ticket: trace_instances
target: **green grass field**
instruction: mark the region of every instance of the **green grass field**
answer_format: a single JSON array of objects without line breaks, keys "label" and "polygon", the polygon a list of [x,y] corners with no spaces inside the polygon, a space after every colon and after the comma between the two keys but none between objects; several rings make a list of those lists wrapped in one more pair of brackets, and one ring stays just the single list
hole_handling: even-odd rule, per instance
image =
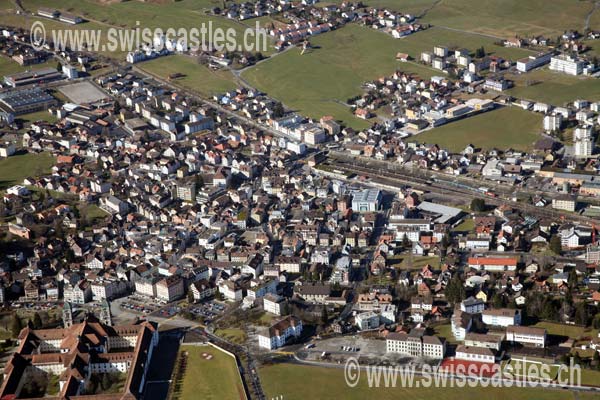
[{"label": "green grass field", "polygon": [[216,335],[221,337],[232,342],[240,344],[244,343],[247,339],[246,334],[242,329],[234,328],[228,329],[217,329],[215,332]]},{"label": "green grass field", "polygon": [[402,39],[394,39],[389,35],[353,24],[332,32],[316,36],[311,41],[317,48],[303,55],[298,49],[294,49],[244,71],[242,75],[249,83],[281,101],[289,107],[314,118],[330,114],[352,127],[359,129],[367,127],[370,123],[354,117],[349,108],[343,104],[348,98],[361,94],[361,86],[364,82],[391,74],[396,70],[414,73],[424,78],[442,74],[442,72],[414,62],[401,63],[395,60],[395,55],[399,52],[406,52],[417,60],[423,51],[432,50],[434,45],[440,44],[450,47],[464,47],[474,50],[483,45],[487,52],[511,58],[519,58],[530,53],[520,49],[507,49],[494,45],[494,40],[485,37],[457,32],[439,28],[433,28]]},{"label": "green grass field", "polygon": [[[234,29],[240,38],[248,25],[217,16],[208,15],[207,12],[214,6],[222,6],[222,0],[190,0],[155,2],[121,1],[103,3],[95,0],[62,0],[58,2],[47,0],[22,0],[23,7],[30,13],[35,14],[40,7],[49,7],[82,16],[87,22],[74,26],[28,14],[22,15],[7,13],[0,15],[0,24],[28,29],[34,21],[40,21],[44,23],[48,36],[52,30],[69,28],[79,30],[85,29],[102,31],[103,44],[108,44],[106,32],[109,27],[128,28],[133,28],[137,27],[154,29],[161,28],[165,30],[169,28],[195,28],[199,29],[204,25],[208,28],[210,22],[213,28]],[[106,49],[99,49],[101,54],[118,59],[124,59],[126,51],[120,51],[111,52]],[[1,1],[0,9],[7,10],[14,10],[14,3],[7,1]],[[269,43],[269,47],[262,52],[268,54],[275,51]]]},{"label": "green grass field", "polygon": [[[181,388],[181,392],[177,399],[182,400],[186,400],[205,399],[209,400],[226,399],[237,399],[244,398],[242,382],[240,380],[238,369],[236,364],[233,358],[227,354],[211,346],[200,346],[182,345],[179,351],[187,351],[188,355],[187,364]],[[204,353],[214,356],[209,360],[205,359],[202,355]]]},{"label": "green grass field", "polygon": [[109,214],[96,205],[94,204],[89,204],[85,205],[80,205],[79,207],[80,213],[89,223],[93,224],[98,221],[103,220],[107,218]]},{"label": "green grass field", "polygon": [[583,396],[562,390],[546,390],[523,388],[495,388],[491,387],[443,388],[384,388],[382,379],[381,388],[369,388],[367,384],[366,373],[361,370],[361,378],[357,386],[353,388],[346,386],[343,369],[280,364],[261,368],[259,372],[267,398],[276,398],[281,395],[286,400],[325,399],[364,399],[375,398],[381,400],[394,400],[404,398],[414,400],[429,400],[433,398],[442,398],[446,400],[479,400],[483,398],[487,400],[499,400],[508,398],[512,400],[556,400],[599,399],[600,395]]},{"label": "green grass field", "polygon": [[538,134],[542,128],[542,116],[514,107],[505,107],[444,125],[414,136],[415,141],[438,145],[452,151],[461,151],[469,144],[485,149],[495,148],[504,149],[510,148],[522,150],[527,150],[531,149],[536,140],[540,138]]},{"label": "green grass field", "polygon": [[190,57],[179,55],[172,55],[174,56],[163,57],[138,64],[141,69],[166,79],[170,74],[179,73],[185,75],[181,78],[174,79],[173,83],[195,91],[206,96],[237,88],[232,73],[226,70],[212,71],[207,67],[198,63]]},{"label": "green grass field", "polygon": [[54,157],[47,153],[34,154],[32,153],[12,156],[6,159],[0,160],[0,190],[16,184],[21,184],[24,178],[31,176],[41,175],[49,172],[55,161]]},{"label": "green grass field", "polygon": [[[538,379],[540,378],[553,380],[557,378],[559,367],[555,365],[549,365],[546,367],[542,368],[542,364],[534,362],[524,362],[520,360],[511,360],[504,366],[503,371],[505,371],[513,376],[528,376],[533,379]],[[510,369],[506,370],[510,364]]]},{"label": "green grass field", "polygon": [[54,68],[56,65],[56,63],[49,62],[40,64],[28,66],[21,66],[16,62],[6,56],[2,55],[0,58],[0,78],[2,78],[6,75],[8,75],[26,71],[29,70],[33,71],[45,68]]},{"label": "green grass field", "polygon": [[[554,0],[550,2],[545,2],[541,0],[530,0],[526,1],[512,0],[497,1],[493,0],[440,0],[368,0],[363,3],[371,6],[381,8],[387,8],[422,17],[422,22],[506,38],[516,36],[545,35],[553,38],[561,34],[568,29],[583,29],[586,14],[593,7],[593,0]],[[592,16],[590,26],[597,29],[600,24],[600,13],[595,12]],[[329,2],[341,3],[342,0],[333,0]]]},{"label": "green grass field", "polygon": [[445,323],[447,324],[442,324],[434,326],[435,335],[438,336],[445,338],[447,342],[452,343],[450,344],[455,344],[459,343],[455,338],[453,334],[452,333],[452,328],[450,323]]},{"label": "green grass field", "polygon": [[138,21],[142,27],[155,28],[159,27],[165,29],[171,27],[177,28],[182,27],[186,28],[199,27],[204,22],[212,20],[215,26],[238,29],[242,25],[226,19],[207,15],[208,10],[215,6],[222,7],[222,0],[190,0],[155,2],[144,2],[143,5],[136,1],[126,1],[104,2],[93,0],[62,0],[58,2],[50,0],[23,0],[22,4],[29,12],[36,12],[39,7],[51,7],[79,15],[92,22],[110,26],[133,28]]},{"label": "green grass field", "polygon": [[[586,14],[593,8],[593,1],[567,0],[554,0],[550,2],[539,0],[530,0],[526,1],[512,0],[497,1],[493,0],[441,0],[423,17],[423,22],[507,38],[517,35],[525,36],[534,35],[545,35],[553,38],[561,34],[568,29],[583,29]],[[423,0],[424,5],[431,4],[431,0]],[[401,10],[403,1],[396,2]]]},{"label": "green grass field", "polygon": [[440,258],[436,256],[413,256],[411,261],[411,257],[405,256],[402,261],[400,265],[400,269],[420,269],[427,265],[431,265],[434,269],[440,267]]},{"label": "green grass field", "polygon": [[57,121],[56,117],[45,110],[41,111],[32,113],[19,115],[16,119],[19,120],[26,125],[29,125],[34,122],[41,121],[46,121],[52,123]]},{"label": "green grass field", "polygon": [[243,76],[249,83],[281,101],[287,106],[313,118],[319,118],[324,115],[330,115],[357,129],[367,128],[370,124],[353,116],[349,108],[343,104],[347,99],[361,93],[361,85],[365,82],[391,73],[398,68],[430,77],[435,71],[420,66],[407,63],[400,65],[394,58],[399,49],[399,42],[384,34],[354,25],[350,25],[342,29],[315,37],[312,41],[313,45],[321,47],[301,56],[299,49],[293,49],[261,64],[244,71]]},{"label": "green grass field", "polygon": [[437,27],[433,27],[424,31],[396,40],[403,51],[407,53],[417,60],[423,51],[433,51],[433,47],[437,45],[446,45],[449,49],[462,48],[470,49],[473,54],[477,48],[483,46],[487,53],[509,59],[516,60],[532,54],[531,50],[516,48],[507,48],[496,44],[496,40],[488,37],[477,34],[473,34]]},{"label": "green grass field", "polygon": [[548,69],[541,69],[522,75],[506,76],[515,82],[515,86],[506,93],[519,98],[544,102],[559,106],[577,99],[586,99],[592,101],[600,100],[600,83],[599,79],[582,76],[576,77],[552,71]]},{"label": "green grass field", "polygon": [[369,1],[364,2],[370,6],[380,8],[388,8],[393,10],[397,10],[402,12],[417,16],[421,15],[425,10],[433,5],[437,0],[369,0]]},{"label": "green grass field", "polygon": [[569,325],[550,322],[538,322],[535,327],[545,328],[548,334],[552,335],[565,336],[575,339],[586,336],[595,337],[597,336],[598,332],[597,330],[587,329],[580,326]]},{"label": "green grass field", "polygon": [[[82,30],[84,29],[104,32],[103,39],[100,43],[101,45],[107,43],[106,38],[107,25],[101,23],[89,22],[77,25],[68,25],[45,18],[32,15],[19,15],[7,13],[2,15],[0,12],[0,25],[25,29],[29,30],[32,25],[35,21],[39,21],[43,23],[47,34],[47,38],[51,40],[51,32],[54,30],[63,30],[67,28],[75,30]],[[121,51],[110,52],[105,49],[103,52],[101,47],[98,52],[105,56],[112,57],[116,59],[124,60],[126,53],[127,52]]]},{"label": "green grass field", "polygon": [[457,232],[468,232],[472,231],[475,227],[475,223],[473,219],[471,218],[465,218],[459,225],[452,229],[452,231]]}]

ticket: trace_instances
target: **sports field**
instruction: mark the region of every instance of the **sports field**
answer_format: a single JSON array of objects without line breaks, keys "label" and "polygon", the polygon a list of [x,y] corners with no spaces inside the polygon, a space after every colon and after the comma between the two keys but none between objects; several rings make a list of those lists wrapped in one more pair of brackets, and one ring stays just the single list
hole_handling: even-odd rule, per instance
[{"label": "sports field", "polygon": [[539,133],[542,129],[542,116],[516,107],[505,107],[458,121],[449,123],[417,135],[412,138],[416,141],[431,144],[437,144],[442,147],[457,152],[462,151],[468,144],[472,144],[477,148],[487,149],[496,148],[504,150],[510,148],[521,150],[529,150],[540,137]]}]

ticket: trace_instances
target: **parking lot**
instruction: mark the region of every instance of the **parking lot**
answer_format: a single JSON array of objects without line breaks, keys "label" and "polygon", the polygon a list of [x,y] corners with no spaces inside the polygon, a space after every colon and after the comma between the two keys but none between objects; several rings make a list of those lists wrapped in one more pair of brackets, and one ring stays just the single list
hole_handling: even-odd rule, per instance
[{"label": "parking lot", "polygon": [[62,307],[63,303],[62,302],[56,303],[58,302],[12,302],[12,307],[16,309],[32,310],[39,311],[45,311],[53,309],[57,307]]},{"label": "parking lot", "polygon": [[333,356],[344,357],[352,356],[357,357],[361,356],[366,357],[381,357],[386,355],[385,340],[366,339],[358,335],[349,335],[347,336],[341,336],[333,338],[320,340],[315,340],[304,346],[303,350],[310,354],[309,358],[320,357],[324,352]]},{"label": "parking lot", "polygon": [[216,317],[222,314],[225,310],[226,306],[213,300],[203,303],[195,304],[188,306],[188,311],[195,315],[203,318],[205,323],[210,323]]},{"label": "parking lot", "polygon": [[122,309],[130,312],[139,313],[147,315],[157,311],[161,306],[158,302],[152,299],[147,298],[140,296],[135,295],[131,295],[122,299],[122,301],[118,302],[118,307]]},{"label": "parking lot", "polygon": [[358,335],[348,335],[320,340],[314,340],[309,343],[303,345],[298,351],[298,356],[307,360],[314,361],[324,361],[332,363],[343,364],[348,358],[352,357],[360,360],[361,363],[373,365],[378,364],[398,364],[421,365],[428,361],[421,359],[400,354],[386,353],[386,347],[385,340],[373,338],[365,338]]}]

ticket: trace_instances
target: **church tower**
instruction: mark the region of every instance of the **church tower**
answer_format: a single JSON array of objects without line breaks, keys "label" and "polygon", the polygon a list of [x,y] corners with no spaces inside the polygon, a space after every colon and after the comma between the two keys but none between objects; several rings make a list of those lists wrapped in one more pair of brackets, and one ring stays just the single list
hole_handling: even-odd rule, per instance
[{"label": "church tower", "polygon": [[104,325],[112,326],[112,320],[109,301],[105,299],[104,298],[100,305],[101,309],[99,318],[101,323],[106,324]]},{"label": "church tower", "polygon": [[62,317],[64,328],[70,328],[73,324],[73,312],[72,307],[69,302],[64,302],[62,313]]}]

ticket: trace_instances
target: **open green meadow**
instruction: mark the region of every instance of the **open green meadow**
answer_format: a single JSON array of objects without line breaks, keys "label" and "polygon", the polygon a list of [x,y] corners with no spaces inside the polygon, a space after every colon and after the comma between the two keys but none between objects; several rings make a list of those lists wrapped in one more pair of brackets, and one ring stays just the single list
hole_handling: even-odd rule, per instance
[{"label": "open green meadow", "polygon": [[380,8],[386,8],[398,11],[416,16],[420,16],[437,2],[436,0],[370,0],[368,1],[364,2],[370,6]]},{"label": "open green meadow", "polygon": [[533,53],[531,50],[520,48],[509,48],[498,45],[494,39],[480,34],[473,34],[435,26],[433,27],[406,37],[401,39],[395,39],[398,43],[399,51],[405,52],[412,56],[415,60],[419,60],[420,54],[424,51],[433,51],[433,46],[440,45],[446,46],[450,49],[465,48],[470,50],[473,54],[476,49],[483,46],[486,53],[508,59],[515,60],[525,57]]},{"label": "open green meadow", "polygon": [[464,47],[474,50],[483,45],[487,52],[510,58],[520,58],[530,53],[524,49],[508,49],[494,45],[493,39],[439,28],[433,28],[402,39],[395,39],[386,34],[353,24],[341,29],[314,37],[311,41],[316,48],[301,56],[299,49],[292,49],[245,71],[241,74],[250,84],[280,100],[289,107],[315,118],[330,114],[349,125],[360,130],[370,124],[353,116],[350,109],[343,104],[348,99],[361,93],[361,86],[364,82],[392,74],[396,69],[413,73],[425,78],[443,73],[415,62],[402,63],[395,60],[397,52],[405,52],[418,60],[422,51],[432,51],[434,45],[445,45],[451,48]]},{"label": "open green meadow", "polygon": [[472,144],[477,148],[488,149],[492,148],[505,149],[510,148],[522,150],[529,150],[537,140],[541,137],[538,133],[542,130],[542,116],[516,107],[505,107],[443,125],[412,137],[417,141],[432,144],[437,144],[442,147],[457,152],[462,151],[468,144]]},{"label": "open green meadow", "polygon": [[576,339],[583,337],[597,337],[598,330],[593,329],[589,328],[587,329],[581,326],[561,324],[559,323],[542,321],[537,323],[534,327],[545,328],[548,334],[553,335],[564,336]]},{"label": "open green meadow", "polygon": [[[204,25],[208,28],[210,23],[213,28],[232,29],[236,31],[238,37],[242,37],[243,32],[249,25],[217,16],[209,15],[210,8],[217,6],[222,7],[222,0],[189,0],[157,2],[124,1],[104,2],[93,0],[62,0],[58,2],[47,0],[23,0],[22,5],[29,12],[24,15],[18,15],[8,12],[0,14],[0,24],[28,29],[35,20],[43,22],[48,34],[53,30],[58,30],[67,28],[78,30],[94,30],[103,32],[101,44],[108,44],[106,32],[109,27],[116,27],[125,29],[138,27],[154,29],[159,28],[165,30],[169,28],[200,28]],[[70,25],[34,15],[40,7],[48,7],[82,16],[87,22],[76,25]],[[104,55],[120,59],[124,58],[126,52],[118,51],[111,52],[105,49],[98,52]],[[14,10],[13,2],[1,1],[0,8],[7,11]],[[269,46],[263,53],[269,53],[274,51],[269,41]]]},{"label": "open green meadow", "polygon": [[52,114],[45,110],[40,111],[27,114],[23,114],[16,117],[17,120],[19,120],[26,125],[30,125],[31,123],[40,121],[44,121],[52,123],[57,121],[57,118]]},{"label": "open green meadow", "polygon": [[6,56],[2,55],[0,58],[0,79],[3,79],[3,76],[17,73],[24,72],[28,70],[33,71],[45,68],[52,68],[56,67],[56,63],[52,63],[52,61],[40,64],[28,66],[21,66],[16,62]]},{"label": "open green meadow", "polygon": [[[516,36],[543,35],[554,38],[569,29],[583,30],[586,15],[593,8],[593,0],[554,0],[550,2],[541,0],[506,0],[500,1],[492,0],[371,0],[365,4],[380,7],[386,7],[418,16],[425,13],[422,22],[506,38]],[[597,29],[600,25],[600,16],[597,12],[592,15],[591,27]]]},{"label": "open green meadow", "polygon": [[489,400],[499,400],[508,398],[512,400],[556,400],[599,399],[600,395],[577,393],[560,390],[544,390],[529,388],[516,388],[471,387],[461,388],[450,387],[444,388],[401,388],[399,378],[397,388],[385,388],[382,380],[380,388],[369,388],[367,384],[366,373],[361,370],[361,378],[357,386],[352,388],[347,385],[344,378],[344,371],[340,368],[331,368],[304,366],[284,364],[261,367],[259,373],[267,398],[276,398],[281,395],[285,400],[322,399],[364,399],[375,398],[381,400],[393,400],[403,398],[415,400],[428,400],[434,398],[442,398],[446,400],[478,400],[482,398]]},{"label": "open green meadow", "polygon": [[29,153],[11,156],[0,161],[0,190],[4,189],[12,185],[21,184],[26,177],[43,175],[50,172],[51,167],[55,164],[55,158],[51,155],[47,153],[41,153],[37,154]]},{"label": "open green meadow", "polygon": [[467,233],[473,231],[475,227],[475,224],[474,219],[470,218],[465,218],[461,223],[451,230],[454,232],[458,232]]},{"label": "open green meadow", "polygon": [[208,96],[237,88],[232,72],[225,70],[221,70],[213,71],[206,66],[198,63],[195,58],[181,55],[173,55],[171,56],[163,57],[137,64],[141,69],[165,79],[172,74],[179,73],[184,75],[180,78],[173,79],[173,83],[195,91],[203,95]]},{"label": "open green meadow", "polygon": [[[181,345],[180,352],[188,352],[187,361],[180,393],[176,393],[176,398],[180,400],[186,400],[205,399],[209,400],[226,399],[239,399],[244,398],[244,393],[237,366],[235,360],[227,354],[211,346],[203,346]],[[203,353],[213,357],[209,360],[203,356]]]},{"label": "open green meadow", "polygon": [[586,99],[592,101],[600,100],[600,82],[598,79],[584,76],[572,76],[550,70],[546,68],[537,70],[521,75],[507,75],[507,78],[515,81],[515,86],[506,92],[515,97],[535,101],[539,101],[549,103],[556,106],[560,106],[578,99]]},{"label": "open green meadow", "polygon": [[215,332],[216,335],[234,343],[243,344],[247,339],[246,333],[242,329],[236,328],[231,328],[227,329],[217,329]]}]

